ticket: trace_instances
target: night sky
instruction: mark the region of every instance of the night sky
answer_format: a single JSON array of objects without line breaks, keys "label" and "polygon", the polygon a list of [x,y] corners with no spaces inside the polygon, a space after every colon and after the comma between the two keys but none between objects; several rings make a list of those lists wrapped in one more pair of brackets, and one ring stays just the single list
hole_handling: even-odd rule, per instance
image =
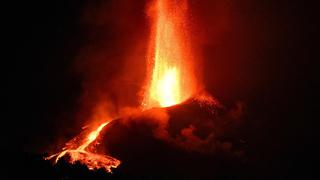
[{"label": "night sky", "polygon": [[[6,11],[2,28],[7,32],[2,34],[6,40],[4,44],[6,49],[2,58],[2,68],[4,89],[2,101],[5,105],[1,123],[2,137],[1,149],[8,153],[11,162],[8,167],[12,168],[16,162],[29,163],[19,159],[25,154],[43,154],[62,145],[67,140],[79,133],[80,129],[85,123],[93,103],[98,97],[96,89],[106,93],[106,97],[118,105],[136,106],[139,102],[135,97],[143,81],[144,69],[144,55],[146,51],[148,34],[148,22],[145,16],[145,1],[123,0],[98,0],[94,1],[76,0],[57,0],[55,1],[32,1],[12,2],[3,6]],[[199,59],[203,59],[201,69],[206,90],[227,107],[231,107],[238,102],[245,104],[243,123],[249,147],[248,153],[254,158],[255,165],[260,166],[261,174],[257,173],[259,177],[287,178],[291,176],[312,177],[315,172],[315,132],[317,117],[315,113],[318,94],[315,60],[316,42],[316,16],[312,4],[306,1],[267,0],[257,1],[250,0],[238,1],[206,0],[202,1],[190,0],[190,7],[194,29],[193,36],[199,48]],[[135,71],[131,70],[133,62]]]}]

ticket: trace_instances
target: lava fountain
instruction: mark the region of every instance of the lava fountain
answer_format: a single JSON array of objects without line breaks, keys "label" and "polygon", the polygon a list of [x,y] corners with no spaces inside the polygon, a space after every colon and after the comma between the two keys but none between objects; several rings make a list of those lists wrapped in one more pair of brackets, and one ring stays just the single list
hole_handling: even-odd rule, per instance
[{"label": "lava fountain", "polygon": [[[196,83],[191,64],[193,60],[192,52],[189,39],[188,31],[187,14],[188,6],[186,0],[171,1],[169,0],[154,0],[148,8],[147,13],[151,21],[151,31],[147,59],[148,63],[147,72],[147,82],[144,88],[144,92],[142,106],[143,110],[149,109],[153,107],[166,107],[178,104],[193,96],[196,92]],[[90,132],[84,132],[68,142],[61,152],[51,155],[45,159],[51,159],[55,158],[55,164],[63,157],[68,155],[70,163],[79,162],[85,165],[90,169],[95,169],[104,168],[107,172],[111,172],[113,168],[118,168],[120,161],[110,156],[95,153],[94,145],[98,143],[97,140],[102,129],[110,123],[109,121],[102,124]]]},{"label": "lava fountain", "polygon": [[196,93],[196,84],[191,64],[192,60],[192,52],[189,39],[187,16],[188,5],[186,0],[173,1],[167,0],[156,0],[149,6],[148,13],[151,23],[151,30],[148,57],[148,72],[147,87],[145,91],[143,105],[144,109],[148,109],[152,107],[166,107],[181,103]]}]

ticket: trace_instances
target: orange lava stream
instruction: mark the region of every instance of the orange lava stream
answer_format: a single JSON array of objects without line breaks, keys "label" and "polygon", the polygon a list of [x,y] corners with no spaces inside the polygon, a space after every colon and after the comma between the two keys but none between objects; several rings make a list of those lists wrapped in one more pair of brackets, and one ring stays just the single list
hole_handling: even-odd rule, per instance
[{"label": "orange lava stream", "polygon": [[190,49],[188,46],[188,39],[185,37],[187,33],[186,18],[187,4],[186,0],[173,1],[167,0],[155,0],[149,10],[149,14],[151,17],[151,30],[148,61],[149,63],[149,80],[145,94],[143,105],[145,109],[156,107],[166,107],[178,104],[191,97],[195,90],[192,71],[190,69],[190,65],[187,63],[190,59]]},{"label": "orange lava stream", "polygon": [[100,125],[98,128],[92,131],[88,134],[80,145],[76,144],[78,143],[80,137],[78,136],[68,142],[61,152],[57,153],[46,158],[45,159],[49,160],[53,158],[55,158],[55,162],[56,164],[59,160],[59,159],[68,154],[70,157],[69,162],[73,164],[74,163],[78,161],[83,164],[87,166],[90,169],[98,169],[103,168],[108,172],[112,172],[112,168],[117,168],[120,164],[121,162],[115,158],[106,155],[102,155],[91,152],[88,148],[97,138],[99,135],[102,129],[112,121],[110,121]]}]

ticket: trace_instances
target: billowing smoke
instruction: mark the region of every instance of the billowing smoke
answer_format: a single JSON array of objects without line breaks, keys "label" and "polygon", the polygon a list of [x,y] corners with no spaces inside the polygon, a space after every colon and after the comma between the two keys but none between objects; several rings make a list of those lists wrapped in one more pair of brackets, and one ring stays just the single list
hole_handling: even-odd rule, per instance
[{"label": "billowing smoke", "polygon": [[145,20],[144,8],[145,4],[143,1],[138,1],[126,0],[124,1],[93,1],[87,2],[84,6],[83,14],[79,21],[83,29],[82,46],[75,60],[74,69],[79,75],[82,80],[82,95],[79,101],[79,112],[77,118],[80,125],[88,123],[105,121],[103,120],[117,117],[122,108],[133,107],[139,106],[141,97],[140,92],[145,74],[145,57],[147,46],[148,29]]}]

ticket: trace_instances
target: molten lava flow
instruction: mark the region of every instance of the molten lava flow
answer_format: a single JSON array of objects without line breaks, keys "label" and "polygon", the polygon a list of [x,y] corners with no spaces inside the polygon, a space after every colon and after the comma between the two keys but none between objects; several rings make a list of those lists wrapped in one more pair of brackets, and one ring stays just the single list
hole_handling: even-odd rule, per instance
[{"label": "molten lava flow", "polygon": [[111,168],[116,168],[120,165],[120,161],[110,156],[102,155],[94,153],[93,152],[89,150],[89,145],[90,145],[96,140],[99,135],[101,130],[108,124],[110,123],[110,121],[100,125],[98,128],[90,132],[82,141],[82,143],[78,144],[80,140],[79,141],[80,136],[78,136],[73,139],[67,143],[66,142],[66,147],[64,147],[62,152],[57,153],[46,158],[47,160],[51,159],[55,157],[55,162],[56,164],[59,160],[59,159],[68,154],[70,157],[69,161],[70,163],[74,163],[78,161],[83,164],[87,166],[90,169],[97,169],[104,168],[106,171],[111,172]]},{"label": "molten lava flow", "polygon": [[148,58],[149,66],[149,76],[147,85],[147,89],[144,95],[144,100],[143,105],[145,109],[153,107],[165,107],[177,104],[191,97],[195,92],[195,86],[193,74],[190,65],[191,58],[192,58],[190,46],[188,43],[188,29],[186,21],[187,2],[184,0],[173,1],[167,0],[155,0],[149,10],[149,14],[151,17],[151,32]]}]

